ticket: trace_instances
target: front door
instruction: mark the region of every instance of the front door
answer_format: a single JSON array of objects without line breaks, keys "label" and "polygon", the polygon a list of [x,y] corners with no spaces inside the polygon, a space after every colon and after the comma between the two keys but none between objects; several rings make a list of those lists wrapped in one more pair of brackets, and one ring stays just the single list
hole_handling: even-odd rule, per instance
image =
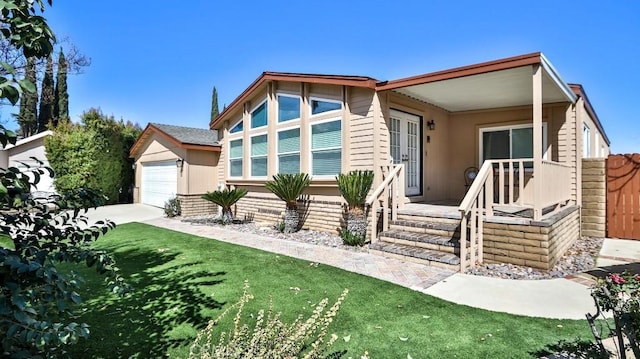
[{"label": "front door", "polygon": [[390,110],[390,146],[392,161],[395,164],[404,164],[405,180],[405,192],[406,196],[417,196],[422,194],[421,177],[421,162],[422,158],[421,153],[421,118],[415,115],[395,110]]}]

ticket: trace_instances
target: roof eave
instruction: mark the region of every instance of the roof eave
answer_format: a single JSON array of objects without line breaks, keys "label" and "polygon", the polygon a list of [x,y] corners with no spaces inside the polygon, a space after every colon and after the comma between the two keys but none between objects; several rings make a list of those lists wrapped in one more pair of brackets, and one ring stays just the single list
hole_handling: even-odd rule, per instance
[{"label": "roof eave", "polygon": [[201,144],[185,143],[178,140],[177,139],[151,123],[149,123],[146,128],[145,128],[129,151],[129,158],[137,157],[136,156],[142,147],[142,145],[150,136],[152,132],[156,132],[162,137],[166,139],[176,146],[180,148],[191,150],[200,150],[214,152],[221,152],[221,145],[205,145]]}]

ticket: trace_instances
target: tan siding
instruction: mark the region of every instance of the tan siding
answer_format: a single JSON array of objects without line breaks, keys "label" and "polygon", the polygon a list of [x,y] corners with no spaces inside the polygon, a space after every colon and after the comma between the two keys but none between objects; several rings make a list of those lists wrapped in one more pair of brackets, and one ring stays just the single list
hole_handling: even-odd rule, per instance
[{"label": "tan siding", "polygon": [[184,168],[188,173],[188,187],[185,193],[178,193],[181,194],[202,194],[208,191],[212,191],[217,189],[218,180],[217,175],[218,153],[212,152],[189,150],[187,154],[186,162]]},{"label": "tan siding", "polygon": [[348,155],[348,167],[353,170],[359,169],[364,170],[368,170],[373,169],[374,145],[373,138],[374,134],[373,103],[374,91],[368,89],[356,88],[350,88],[348,101],[350,113],[348,122],[350,151]]}]

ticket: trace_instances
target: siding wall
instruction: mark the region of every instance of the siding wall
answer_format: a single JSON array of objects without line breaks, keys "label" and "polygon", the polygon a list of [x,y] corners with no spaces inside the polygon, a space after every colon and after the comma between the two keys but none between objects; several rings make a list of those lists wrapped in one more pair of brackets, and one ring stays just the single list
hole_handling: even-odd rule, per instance
[{"label": "siding wall", "polygon": [[582,202],[582,233],[584,236],[606,238],[606,160],[603,158],[593,158],[591,159],[582,159],[582,191],[584,195]]}]

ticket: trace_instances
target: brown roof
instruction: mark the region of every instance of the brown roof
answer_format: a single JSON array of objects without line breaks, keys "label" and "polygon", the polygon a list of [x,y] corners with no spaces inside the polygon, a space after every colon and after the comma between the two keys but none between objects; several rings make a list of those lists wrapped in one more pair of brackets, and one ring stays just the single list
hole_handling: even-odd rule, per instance
[{"label": "brown roof", "polygon": [[588,113],[593,120],[596,126],[602,135],[607,144],[610,145],[610,141],[597,115],[590,102],[582,85],[578,84],[569,84],[569,86],[576,95],[582,97],[585,103],[585,107]]},{"label": "brown roof", "polygon": [[307,83],[338,85],[357,87],[364,87],[374,89],[379,80],[364,76],[334,75],[312,74],[291,73],[279,72],[263,72],[260,76],[231,103],[214,121],[210,123],[210,128],[215,128],[220,122],[224,121],[229,114],[240,105],[258,88],[269,81],[285,81]]},{"label": "brown roof", "polygon": [[213,130],[152,123],[149,123],[140,135],[130,150],[130,156],[134,157],[142,148],[143,143],[154,133],[156,133],[180,148],[217,152],[221,150],[217,137],[217,132]]},{"label": "brown roof", "polygon": [[540,52],[536,52],[528,54],[465,66],[415,76],[389,81],[378,83],[376,89],[379,91],[396,89],[397,88],[462,77],[503,70],[529,65],[538,64],[542,62]]}]

